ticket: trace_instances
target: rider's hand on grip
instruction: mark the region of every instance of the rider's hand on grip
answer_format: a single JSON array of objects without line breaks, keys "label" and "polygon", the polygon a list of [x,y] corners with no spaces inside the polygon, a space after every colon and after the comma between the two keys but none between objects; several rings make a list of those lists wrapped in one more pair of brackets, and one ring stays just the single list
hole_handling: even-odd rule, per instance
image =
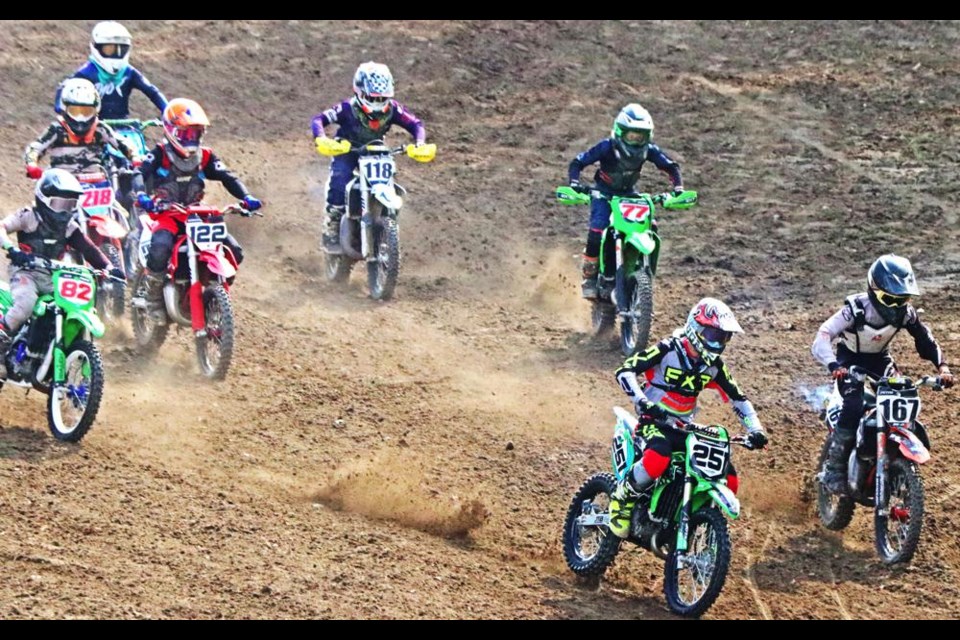
[{"label": "rider's hand on grip", "polygon": [[589,188],[583,185],[577,180],[570,181],[569,187],[578,193],[587,194],[589,193]]},{"label": "rider's hand on grip", "polygon": [[636,413],[641,416],[646,416],[655,420],[661,421],[666,420],[670,417],[668,413],[658,405],[652,403],[647,400],[639,399],[635,404]]},{"label": "rider's hand on grip", "polygon": [[29,253],[21,251],[20,249],[14,246],[9,248],[7,251],[8,258],[13,266],[21,268],[26,268],[32,266],[35,258]]},{"label": "rider's hand on grip", "polygon": [[749,442],[754,449],[762,449],[767,445],[769,441],[766,435],[763,431],[758,430],[749,433],[747,437]]},{"label": "rider's hand on grip", "polygon": [[108,273],[111,278],[122,281],[126,281],[126,276],[123,270],[116,268],[111,268]]},{"label": "rider's hand on grip", "polygon": [[154,200],[150,196],[142,192],[137,194],[137,202],[140,208],[144,211],[151,212],[151,213],[156,211]]},{"label": "rider's hand on grip", "polygon": [[673,188],[672,194],[675,196],[682,194],[684,192],[684,188],[682,185],[678,185]]},{"label": "rider's hand on grip", "polygon": [[262,206],[262,202],[251,195],[248,195],[243,198],[243,207],[240,214],[248,217],[255,211],[259,210]]},{"label": "rider's hand on grip", "polygon": [[834,379],[839,380],[845,378],[849,372],[847,368],[841,366],[833,370],[831,374]]},{"label": "rider's hand on grip", "polygon": [[27,164],[26,167],[26,175],[30,178],[36,180],[41,178],[43,171],[41,167],[35,164]]},{"label": "rider's hand on grip", "polygon": [[949,388],[953,386],[955,381],[952,373],[947,365],[942,365],[939,370],[940,375],[941,383],[944,388]]}]

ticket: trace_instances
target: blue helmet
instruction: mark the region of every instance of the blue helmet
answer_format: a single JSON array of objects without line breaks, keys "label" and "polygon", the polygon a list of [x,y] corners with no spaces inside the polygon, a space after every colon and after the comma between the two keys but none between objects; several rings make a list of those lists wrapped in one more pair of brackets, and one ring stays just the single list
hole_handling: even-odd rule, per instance
[{"label": "blue helmet", "polygon": [[386,65],[372,62],[365,62],[358,67],[353,78],[353,86],[357,104],[360,110],[368,117],[378,119],[390,113],[391,101],[394,95],[394,83],[392,74]]}]

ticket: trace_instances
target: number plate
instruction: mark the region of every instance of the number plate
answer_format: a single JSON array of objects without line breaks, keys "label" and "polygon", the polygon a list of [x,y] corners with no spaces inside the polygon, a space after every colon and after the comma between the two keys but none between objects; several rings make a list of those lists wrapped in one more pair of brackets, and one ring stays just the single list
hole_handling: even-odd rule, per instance
[{"label": "number plate", "polygon": [[390,156],[376,157],[361,158],[359,165],[362,172],[366,180],[370,184],[380,184],[389,183],[393,178],[395,170],[395,162]]},{"label": "number plate", "polygon": [[893,389],[880,389],[878,392],[877,405],[885,423],[900,424],[910,423],[916,420],[921,408],[921,401],[914,390],[910,396],[902,395]]},{"label": "number plate", "polygon": [[93,287],[92,282],[89,278],[69,273],[61,272],[58,279],[57,295],[61,300],[80,307],[90,306],[93,301]]},{"label": "number plate", "polygon": [[707,439],[700,439],[695,436],[687,436],[693,439],[689,451],[691,466],[706,477],[713,478],[722,474],[726,467],[729,456],[729,444]]},{"label": "number plate", "polygon": [[218,244],[222,243],[226,240],[227,234],[226,225],[223,223],[209,223],[196,220],[188,220],[186,223],[186,230],[189,238],[202,250],[212,249]]},{"label": "number plate", "polygon": [[631,222],[638,223],[644,220],[650,213],[650,206],[644,203],[628,202],[621,201],[619,206],[621,214],[624,220]]},{"label": "number plate", "polygon": [[114,199],[114,192],[112,187],[94,187],[84,191],[80,201],[80,206],[90,213],[94,213],[90,210],[112,206]]}]

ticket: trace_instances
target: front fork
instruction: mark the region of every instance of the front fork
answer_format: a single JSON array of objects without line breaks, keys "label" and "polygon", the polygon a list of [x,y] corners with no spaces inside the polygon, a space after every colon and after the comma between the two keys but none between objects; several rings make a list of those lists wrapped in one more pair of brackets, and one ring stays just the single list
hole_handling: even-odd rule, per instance
[{"label": "front fork", "polygon": [[675,550],[677,551],[676,557],[677,567],[679,569],[683,567],[688,546],[689,526],[690,520],[692,516],[692,503],[691,498],[693,487],[696,481],[694,478],[688,475],[685,479],[683,494],[680,512],[680,521],[678,527]]},{"label": "front fork", "polygon": [[188,261],[191,285],[189,290],[191,315],[192,329],[196,338],[202,338],[206,337],[206,328],[205,311],[202,297],[203,287],[199,277],[199,272],[197,254],[196,248],[192,241],[188,240]]},{"label": "front fork", "polygon": [[890,515],[887,506],[886,486],[889,457],[886,452],[887,433],[884,426],[878,425],[877,436],[877,459],[875,477],[875,499],[876,513],[878,517],[886,517]]}]

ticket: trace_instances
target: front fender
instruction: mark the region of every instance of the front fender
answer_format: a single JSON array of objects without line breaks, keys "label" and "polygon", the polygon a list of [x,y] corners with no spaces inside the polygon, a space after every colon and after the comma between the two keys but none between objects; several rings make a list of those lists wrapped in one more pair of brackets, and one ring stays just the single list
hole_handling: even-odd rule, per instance
[{"label": "front fender", "polygon": [[726,485],[719,483],[711,483],[711,488],[707,491],[710,497],[723,511],[726,515],[732,519],[736,519],[740,511],[740,503],[738,499],[734,494]]},{"label": "front fender", "polygon": [[199,253],[198,260],[207,264],[209,270],[214,273],[224,278],[228,278],[232,277],[238,272],[234,266],[222,252],[218,251],[203,251]]},{"label": "front fender", "polygon": [[372,195],[382,204],[388,209],[399,211],[403,204],[402,198],[398,195],[396,190],[390,185],[373,185],[371,188]]},{"label": "front fender", "polygon": [[930,453],[918,437],[913,433],[906,429],[902,429],[896,426],[890,425],[889,439],[895,442],[899,445],[899,451],[904,457],[918,464],[926,463],[931,458]]},{"label": "front fender", "polygon": [[635,247],[641,254],[648,255],[655,251],[659,245],[659,238],[653,231],[646,231],[645,232],[633,233],[626,238],[626,242]]},{"label": "front fender", "polygon": [[82,334],[84,329],[89,330],[94,337],[99,338],[103,336],[105,332],[105,326],[97,313],[95,307],[87,310],[73,310],[66,313],[63,330],[64,346],[67,347],[76,339],[78,335]]}]

